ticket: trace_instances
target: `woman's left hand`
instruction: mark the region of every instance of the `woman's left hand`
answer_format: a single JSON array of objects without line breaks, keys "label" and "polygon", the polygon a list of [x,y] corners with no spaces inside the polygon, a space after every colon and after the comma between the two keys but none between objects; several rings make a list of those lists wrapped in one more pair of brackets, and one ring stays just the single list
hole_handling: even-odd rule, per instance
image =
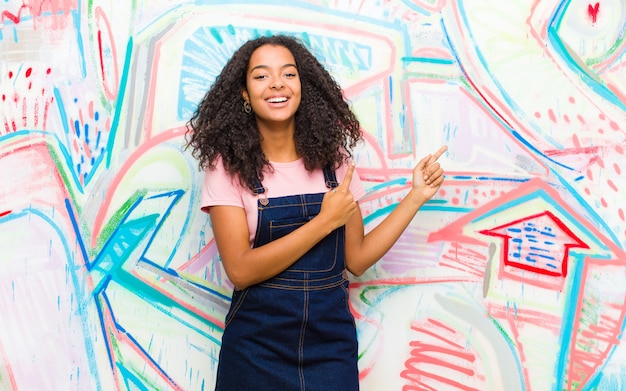
[{"label": "woman's left hand", "polygon": [[412,190],[418,192],[426,201],[436,194],[444,180],[443,170],[437,161],[440,156],[447,150],[447,146],[443,146],[436,152],[423,158],[415,167],[413,171],[413,185]]}]

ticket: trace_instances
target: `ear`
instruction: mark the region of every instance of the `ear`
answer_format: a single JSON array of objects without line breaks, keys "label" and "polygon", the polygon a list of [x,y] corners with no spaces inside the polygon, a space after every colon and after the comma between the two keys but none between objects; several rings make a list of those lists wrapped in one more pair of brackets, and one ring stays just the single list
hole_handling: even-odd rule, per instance
[{"label": "ear", "polygon": [[249,96],[247,90],[243,89],[241,92],[243,100],[249,103]]}]

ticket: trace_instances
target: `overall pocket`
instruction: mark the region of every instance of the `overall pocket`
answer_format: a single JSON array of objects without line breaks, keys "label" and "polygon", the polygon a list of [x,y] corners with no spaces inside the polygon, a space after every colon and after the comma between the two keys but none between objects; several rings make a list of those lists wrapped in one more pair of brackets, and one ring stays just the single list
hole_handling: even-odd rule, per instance
[{"label": "overall pocket", "polygon": [[[339,240],[339,235],[343,233],[343,228],[334,231],[323,239],[313,247],[302,257],[285,271],[298,272],[305,272],[316,273],[332,271],[337,265],[338,246],[344,242]],[[275,220],[270,221],[270,238],[272,241],[280,238],[288,234],[308,222],[312,218],[300,217],[287,219]]]}]

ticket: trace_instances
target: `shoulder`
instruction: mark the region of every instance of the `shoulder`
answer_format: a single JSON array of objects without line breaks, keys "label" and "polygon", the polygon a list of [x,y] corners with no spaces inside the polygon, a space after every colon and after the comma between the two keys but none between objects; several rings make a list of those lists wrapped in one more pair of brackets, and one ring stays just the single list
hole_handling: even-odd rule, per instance
[{"label": "shoulder", "polygon": [[225,168],[221,157],[218,157],[215,161],[211,166],[206,168],[204,174],[204,178],[205,182],[216,183],[227,183],[233,185],[240,183],[237,177],[231,175]]},{"label": "shoulder", "polygon": [[223,165],[222,161],[219,157],[213,166],[206,169],[204,173],[204,177],[202,189],[202,208],[205,209],[210,206],[220,205],[243,206],[242,199],[242,194],[245,189],[243,189],[238,178],[227,172]]}]

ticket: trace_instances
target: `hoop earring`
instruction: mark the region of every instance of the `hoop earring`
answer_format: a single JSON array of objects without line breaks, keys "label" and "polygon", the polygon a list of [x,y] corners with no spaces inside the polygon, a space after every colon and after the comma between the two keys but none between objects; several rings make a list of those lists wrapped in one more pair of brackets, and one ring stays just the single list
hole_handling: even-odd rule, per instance
[{"label": "hoop earring", "polygon": [[252,112],[252,108],[249,102],[248,101],[244,101],[243,105],[243,109],[246,114],[250,114]]}]

